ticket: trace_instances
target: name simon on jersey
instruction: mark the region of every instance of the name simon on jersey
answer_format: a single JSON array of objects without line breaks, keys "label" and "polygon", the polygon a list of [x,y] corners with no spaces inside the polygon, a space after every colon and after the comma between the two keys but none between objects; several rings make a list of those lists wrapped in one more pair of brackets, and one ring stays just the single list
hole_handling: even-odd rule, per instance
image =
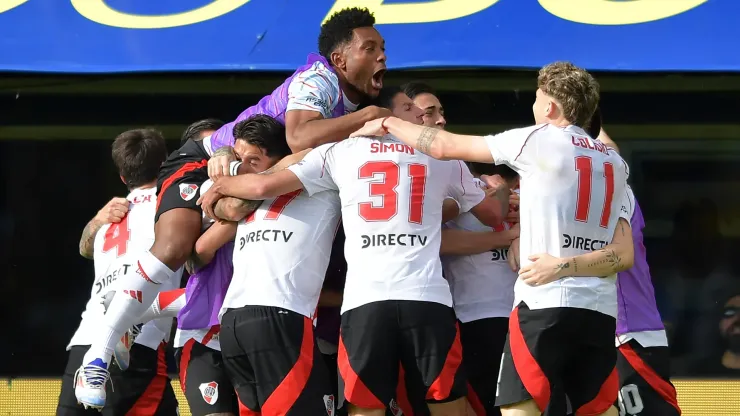
[{"label": "name simon on jersey", "polygon": [[598,250],[602,248],[608,244],[608,242],[601,240],[592,239],[579,236],[572,236],[567,234],[563,234],[564,241],[562,247],[563,248],[573,248],[582,250],[587,251],[591,251]]},{"label": "name simon on jersey", "polygon": [[104,289],[116,281],[118,276],[127,274],[128,270],[132,265],[130,264],[123,264],[121,267],[109,274],[103,277],[95,283],[95,294],[97,295],[101,293],[103,289]]},{"label": "name simon on jersey", "polygon": [[585,149],[597,151],[602,153],[608,155],[609,151],[607,146],[599,141],[597,141],[581,136],[572,136],[572,144],[577,147],[580,147]]},{"label": "name simon on jersey", "polygon": [[388,246],[425,246],[429,237],[413,234],[388,234],[362,235],[362,250],[369,247]]},{"label": "name simon on jersey", "polygon": [[403,153],[414,155],[415,153],[414,149],[407,145],[399,143],[384,143],[375,141],[370,144],[370,153],[388,153],[392,152]]},{"label": "name simon on jersey", "polygon": [[281,230],[266,229],[264,230],[259,230],[250,232],[246,235],[239,238],[239,249],[242,250],[247,243],[264,242],[282,242],[287,243],[291,238],[294,233]]}]

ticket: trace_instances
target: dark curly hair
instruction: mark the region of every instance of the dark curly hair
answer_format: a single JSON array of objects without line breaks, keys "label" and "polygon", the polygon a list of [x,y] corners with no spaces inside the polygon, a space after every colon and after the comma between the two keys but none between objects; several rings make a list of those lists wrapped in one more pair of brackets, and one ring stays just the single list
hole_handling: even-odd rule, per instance
[{"label": "dark curly hair", "polygon": [[331,54],[339,47],[351,41],[353,37],[353,32],[355,28],[369,27],[373,27],[375,23],[375,19],[372,13],[366,8],[347,8],[335,13],[322,25],[318,41],[319,53],[331,63]]}]

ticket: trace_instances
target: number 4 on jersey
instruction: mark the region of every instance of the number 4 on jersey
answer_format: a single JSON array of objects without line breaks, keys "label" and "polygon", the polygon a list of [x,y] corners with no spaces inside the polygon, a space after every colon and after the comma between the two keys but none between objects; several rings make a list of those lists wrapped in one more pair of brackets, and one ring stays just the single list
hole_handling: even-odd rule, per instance
[{"label": "number 4 on jersey", "polygon": [[126,215],[119,223],[111,224],[106,232],[104,236],[103,251],[105,254],[115,248],[117,257],[120,257],[126,254],[127,250],[127,245],[130,238],[130,230],[128,224],[128,218]]},{"label": "number 4 on jersey", "polygon": [[[576,206],[575,220],[581,222],[588,222],[592,191],[593,169],[592,158],[587,156],[579,156],[575,158],[575,168],[578,173],[578,190]],[[614,165],[608,162],[604,162],[603,169],[604,173],[605,185],[604,205],[603,206],[599,224],[603,228],[607,228],[611,212],[611,208],[614,191]]]}]

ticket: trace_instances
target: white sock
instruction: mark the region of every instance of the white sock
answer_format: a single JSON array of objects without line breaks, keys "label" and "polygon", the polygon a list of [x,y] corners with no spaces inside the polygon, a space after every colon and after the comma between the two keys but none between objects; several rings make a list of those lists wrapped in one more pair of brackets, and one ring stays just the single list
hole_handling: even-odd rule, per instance
[{"label": "white sock", "polygon": [[161,292],[157,295],[155,300],[142,316],[140,322],[145,323],[158,318],[175,318],[181,309],[185,306],[186,300],[185,293],[185,289],[177,289],[173,290]]},{"label": "white sock", "polygon": [[110,364],[114,347],[126,331],[134,325],[140,322],[140,318],[152,303],[160,290],[161,284],[174,275],[174,271],[171,270],[148,251],[139,256],[138,263],[127,269],[136,271],[127,273],[119,277],[116,283],[117,289],[116,294],[106,313],[95,340],[83,358],[83,363],[86,364],[98,358],[103,360],[106,364]]}]

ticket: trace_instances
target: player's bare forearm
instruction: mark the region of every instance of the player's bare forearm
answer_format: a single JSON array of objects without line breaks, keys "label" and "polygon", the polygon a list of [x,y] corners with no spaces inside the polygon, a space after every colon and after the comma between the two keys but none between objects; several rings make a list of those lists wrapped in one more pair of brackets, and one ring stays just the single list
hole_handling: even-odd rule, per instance
[{"label": "player's bare forearm", "polygon": [[436,159],[445,160],[459,160],[486,163],[492,163],[493,159],[485,139],[479,136],[459,135],[435,128],[417,125],[391,116],[385,121],[384,125],[391,134],[406,144]]},{"label": "player's bare forearm", "polygon": [[231,197],[226,197],[218,200],[214,208],[214,214],[220,219],[226,221],[238,222],[259,208],[263,201],[261,200],[247,200]]},{"label": "player's bare forearm", "polygon": [[213,185],[216,191],[222,195],[229,196],[246,200],[261,200],[279,196],[303,188],[302,184],[296,175],[288,169],[283,170],[270,174],[247,174],[230,177],[225,177],[220,179]]},{"label": "player's bare forearm", "polygon": [[216,222],[197,239],[191,258],[193,264],[197,269],[210,263],[215,255],[216,251],[229,241],[233,241],[236,235],[237,222]]},{"label": "player's bare forearm", "polygon": [[84,228],[79,242],[79,252],[81,256],[88,259],[92,259],[94,254],[94,243],[95,235],[104,224],[103,224],[93,219],[91,219]]},{"label": "player's bare forearm", "polygon": [[560,259],[556,267],[558,278],[569,276],[582,277],[594,276],[605,277],[630,269],[633,265],[634,257],[634,249],[630,224],[625,219],[620,218],[614,233],[612,242],[601,249],[593,252],[583,254],[578,256]]},{"label": "player's bare forearm", "polygon": [[458,203],[455,199],[451,198],[447,198],[443,201],[442,214],[442,224],[443,224],[459,216],[460,211],[460,207]]},{"label": "player's bare forearm", "polygon": [[370,108],[362,110],[339,117],[326,119],[319,112],[304,110],[293,110],[286,113],[286,135],[288,144],[294,153],[310,148],[314,148],[324,144],[343,140],[355,131],[364,125],[364,123],[373,119]]},{"label": "player's bare forearm", "polygon": [[442,229],[442,240],[440,250],[440,255],[471,255],[483,253],[498,248],[508,248],[511,244],[513,240],[517,238],[518,233],[514,231],[508,230],[500,232],[476,232],[454,229]]}]

